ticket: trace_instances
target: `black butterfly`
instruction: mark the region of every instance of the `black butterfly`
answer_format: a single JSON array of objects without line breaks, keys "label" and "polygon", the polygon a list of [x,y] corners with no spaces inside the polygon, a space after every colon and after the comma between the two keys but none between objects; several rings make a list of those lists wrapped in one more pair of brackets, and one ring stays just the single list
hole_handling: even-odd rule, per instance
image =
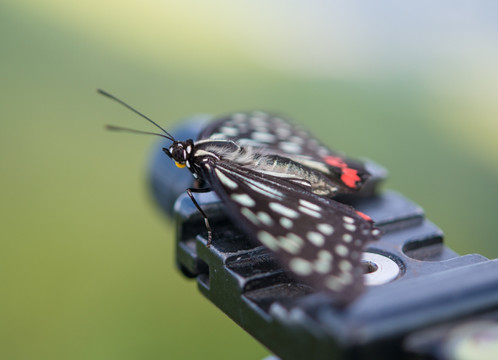
[{"label": "black butterfly", "polygon": [[[172,141],[171,147],[162,149],[178,166],[188,168],[196,179],[208,184],[217,194],[227,209],[227,215],[251,237],[271,250],[282,265],[292,271],[299,279],[317,289],[331,293],[338,304],[347,304],[359,295],[363,289],[361,254],[367,243],[378,238],[381,234],[368,216],[332,199],[337,194],[360,192],[370,175],[363,164],[349,160],[325,147],[302,129],[277,116],[262,112],[235,113],[219,119],[204,128],[196,142],[191,139],[179,141],[152,120],[106,92],[99,89],[100,93],[124,105],[148,120],[165,133],[157,134]],[[208,246],[211,242],[212,234],[207,217],[194,198],[191,192],[205,192],[209,189],[187,189],[188,194],[204,217],[208,233]],[[140,131],[111,127],[117,130]]]}]

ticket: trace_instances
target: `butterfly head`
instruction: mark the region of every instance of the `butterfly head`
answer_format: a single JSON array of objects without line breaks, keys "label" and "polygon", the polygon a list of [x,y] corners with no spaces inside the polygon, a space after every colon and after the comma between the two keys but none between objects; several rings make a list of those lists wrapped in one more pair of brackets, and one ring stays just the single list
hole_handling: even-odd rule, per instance
[{"label": "butterfly head", "polygon": [[194,147],[193,140],[190,139],[185,141],[174,141],[169,148],[163,148],[163,150],[175,163],[178,168],[183,168],[186,166],[190,169],[190,164],[189,160],[191,157]]}]

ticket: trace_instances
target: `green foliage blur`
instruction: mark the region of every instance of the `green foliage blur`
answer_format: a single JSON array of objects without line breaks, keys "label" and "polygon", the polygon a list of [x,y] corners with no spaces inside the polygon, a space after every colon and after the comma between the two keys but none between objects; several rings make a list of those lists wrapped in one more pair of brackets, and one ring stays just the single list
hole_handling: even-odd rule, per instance
[{"label": "green foliage blur", "polygon": [[1,159],[0,318],[0,359],[261,359],[269,353],[197,292],[195,283],[187,280],[175,269],[173,248],[174,228],[153,203],[146,186],[146,171],[154,138],[103,131],[105,123],[151,130],[140,118],[95,93],[100,87],[120,97],[169,128],[182,118],[197,113],[219,114],[237,110],[264,109],[283,113],[302,123],[332,148],[372,159],[390,169],[390,178],[384,187],[397,190],[422,206],[430,219],[445,231],[447,245],[461,254],[480,253],[490,258],[498,257],[496,222],[498,165],[497,31],[487,13],[497,13],[495,4],[451,5],[451,11],[427,1],[406,10],[392,3],[352,6],[326,2],[198,1],[90,1],[79,2],[4,0],[0,5],[0,155]]}]

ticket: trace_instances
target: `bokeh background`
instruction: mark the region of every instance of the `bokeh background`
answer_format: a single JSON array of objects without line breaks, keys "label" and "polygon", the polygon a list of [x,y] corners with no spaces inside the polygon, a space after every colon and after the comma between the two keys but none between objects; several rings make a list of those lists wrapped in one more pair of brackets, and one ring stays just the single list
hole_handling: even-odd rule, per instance
[{"label": "bokeh background", "polygon": [[0,319],[0,359],[261,359],[269,352],[198,294],[195,283],[184,279],[174,267],[173,227],[154,204],[147,189],[146,172],[154,138],[105,132],[104,123],[151,130],[142,120],[95,93],[97,86],[116,94],[169,128],[184,117],[198,113],[218,114],[243,109],[266,109],[286,114],[304,124],[330,146],[356,156],[366,156],[387,167],[391,175],[386,187],[398,190],[424,207],[429,218],[445,231],[447,245],[462,254],[478,252],[490,258],[498,257],[496,222],[498,206],[497,184],[498,176],[498,42],[497,2],[488,1],[465,1],[371,2],[216,0],[207,1],[121,0],[58,1],[54,0],[4,0],[0,2],[0,156],[1,160]]}]

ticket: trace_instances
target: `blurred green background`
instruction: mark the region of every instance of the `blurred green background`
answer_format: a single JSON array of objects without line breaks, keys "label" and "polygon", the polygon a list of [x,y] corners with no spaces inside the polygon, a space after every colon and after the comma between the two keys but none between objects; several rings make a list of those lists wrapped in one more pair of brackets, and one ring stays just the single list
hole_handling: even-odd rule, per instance
[{"label": "blurred green background", "polygon": [[367,156],[391,170],[386,187],[398,190],[422,206],[430,219],[445,231],[447,245],[460,253],[480,253],[490,258],[498,257],[497,233],[498,125],[498,59],[497,4],[492,2],[426,1],[400,5],[396,2],[262,1],[107,1],[3,0],[0,4],[1,227],[0,258],[0,359],[261,359],[269,352],[198,294],[195,283],[185,279],[174,269],[173,227],[155,207],[146,187],[146,171],[154,138],[105,132],[104,123],[151,130],[142,120],[95,93],[97,86],[116,94],[167,127],[189,115],[199,113],[219,114],[242,109],[268,109],[288,115],[307,126],[331,147],[358,156]]}]

